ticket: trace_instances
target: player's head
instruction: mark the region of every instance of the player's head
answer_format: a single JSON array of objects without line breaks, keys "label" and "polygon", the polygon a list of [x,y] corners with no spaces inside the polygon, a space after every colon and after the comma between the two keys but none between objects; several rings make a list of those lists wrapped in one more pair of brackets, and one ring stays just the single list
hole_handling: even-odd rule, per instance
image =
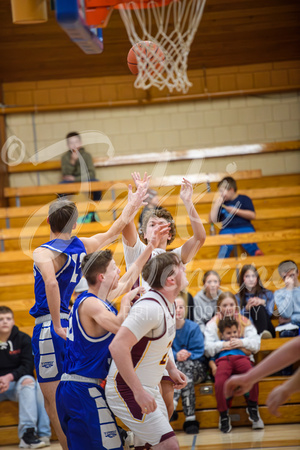
[{"label": "player's head", "polygon": [[176,229],[175,225],[174,220],[170,212],[163,208],[157,208],[146,212],[143,218],[141,229],[139,231],[141,239],[147,244],[148,240],[150,240],[153,232],[153,228],[157,225],[170,223],[170,230],[167,241],[167,246],[175,239],[176,233]]},{"label": "player's head", "polygon": [[224,201],[232,199],[237,191],[237,185],[235,180],[231,177],[224,177],[218,184],[218,189],[224,199]]},{"label": "player's head", "polygon": [[295,279],[295,281],[298,277],[299,273],[298,268],[295,262],[291,260],[285,260],[280,263],[278,267],[278,271],[280,275],[284,281],[287,276],[294,277]]},{"label": "player's head", "polygon": [[14,325],[14,314],[12,310],[8,307],[6,306],[0,306],[0,335],[10,335],[11,332]]},{"label": "player's head", "polygon": [[238,303],[236,297],[230,292],[224,292],[219,295],[217,302],[217,311],[220,313],[221,317],[234,317],[238,309]]},{"label": "player's head", "polygon": [[232,338],[238,338],[238,324],[236,320],[229,317],[225,317],[225,318],[219,321],[218,327],[220,336],[224,341],[228,341]]},{"label": "player's head", "polygon": [[120,269],[116,265],[111,250],[101,250],[103,251],[96,252],[86,255],[83,259],[81,266],[83,275],[86,279],[89,286],[94,286],[101,282],[101,284],[105,284],[109,290],[117,288],[120,273]]},{"label": "player's head", "polygon": [[142,275],[145,281],[154,289],[168,289],[178,293],[186,287],[188,283],[186,277],[184,266],[177,255],[172,252],[164,252],[150,259],[143,268]]},{"label": "player's head", "polygon": [[81,148],[82,144],[82,142],[80,134],[77,132],[69,132],[66,137],[67,145],[70,150],[73,150]]},{"label": "player's head", "polygon": [[60,198],[50,204],[49,209],[49,214],[47,220],[53,233],[71,233],[76,226],[77,221],[78,217],[78,211],[75,203],[69,200],[64,198]]}]

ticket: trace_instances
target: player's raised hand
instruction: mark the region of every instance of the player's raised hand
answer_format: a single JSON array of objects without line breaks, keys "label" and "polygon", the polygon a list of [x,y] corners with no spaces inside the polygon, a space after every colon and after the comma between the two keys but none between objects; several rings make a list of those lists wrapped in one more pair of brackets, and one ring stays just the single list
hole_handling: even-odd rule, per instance
[{"label": "player's raised hand", "polygon": [[139,172],[132,172],[131,175],[134,181],[136,188],[138,188],[138,186],[146,187],[147,190],[149,187],[149,182],[151,177],[150,175],[148,176],[146,171],[142,179]]},{"label": "player's raised hand", "polygon": [[192,201],[193,188],[192,183],[185,178],[183,178],[181,185],[180,196],[181,200],[186,204],[187,203],[191,203]]},{"label": "player's raised hand", "polygon": [[143,295],[146,291],[144,287],[140,286],[134,289],[133,289],[124,295],[121,301],[122,303],[126,305],[128,304],[130,309],[132,300],[133,300],[139,295]]},{"label": "player's raised hand", "polygon": [[137,393],[134,394],[135,399],[136,401],[139,405],[143,414],[148,414],[155,411],[157,407],[156,401],[155,400],[153,396],[143,389]]},{"label": "player's raised hand", "polygon": [[253,383],[248,379],[247,374],[243,374],[241,375],[235,375],[231,377],[225,382],[224,389],[224,393],[226,398],[230,398],[234,396],[240,396],[250,391],[252,387]]},{"label": "player's raised hand", "polygon": [[135,209],[136,210],[140,208],[142,206],[144,206],[148,203],[144,200],[146,200],[148,196],[146,186],[140,185],[137,188],[136,192],[134,194],[132,191],[132,186],[130,183],[128,186],[128,203],[132,205]]},{"label": "player's raised hand", "polygon": [[157,225],[153,228],[153,232],[148,242],[150,244],[154,247],[152,248],[156,248],[160,245],[159,244],[164,237],[168,238],[170,233],[170,224],[168,223],[164,223],[166,224],[161,224]]}]

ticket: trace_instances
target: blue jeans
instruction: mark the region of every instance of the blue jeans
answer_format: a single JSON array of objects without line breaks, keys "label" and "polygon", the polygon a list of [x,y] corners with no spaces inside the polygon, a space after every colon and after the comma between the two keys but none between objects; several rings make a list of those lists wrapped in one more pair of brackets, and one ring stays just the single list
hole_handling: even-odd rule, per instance
[{"label": "blue jeans", "polygon": [[[44,399],[38,383],[34,378],[29,375],[25,375],[16,382],[15,381],[11,382],[7,391],[0,394],[0,402],[6,400],[14,401],[19,403],[19,418],[18,433],[20,440],[28,427],[29,428],[34,428],[39,437],[46,436],[51,437],[50,422],[44,406]],[[22,384],[25,379],[30,379],[33,383],[24,385]]]},{"label": "blue jeans", "polygon": [[[246,226],[248,227],[235,228],[231,228],[229,227],[221,230],[219,234],[221,235],[226,234],[233,234],[248,233],[255,232],[255,229],[251,226]],[[225,245],[221,246],[219,251],[218,258],[229,258],[232,251],[234,247],[234,245]],[[256,243],[251,243],[247,244],[241,244],[244,249],[248,252],[250,256],[254,256],[256,251],[260,249],[259,248]]]}]

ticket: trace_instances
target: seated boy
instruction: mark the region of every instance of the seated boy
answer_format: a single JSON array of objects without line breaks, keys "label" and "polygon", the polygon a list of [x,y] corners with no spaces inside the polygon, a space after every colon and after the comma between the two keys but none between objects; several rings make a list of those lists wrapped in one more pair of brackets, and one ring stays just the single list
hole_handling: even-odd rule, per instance
[{"label": "seated boy", "polygon": [[[215,392],[217,403],[217,407],[220,414],[219,425],[220,430],[224,433],[228,433],[232,430],[228,409],[231,405],[231,399],[226,399],[224,393],[224,385],[226,381],[231,375],[244,373],[251,369],[252,365],[248,356],[252,353],[244,348],[226,348],[215,356],[215,360],[211,359],[209,365],[215,378]],[[249,393],[245,394],[245,398],[248,406],[246,410],[253,429],[260,429],[264,428],[264,424],[259,414],[258,407],[258,382],[252,388]],[[229,317],[225,317],[224,319],[220,320],[218,326],[220,339],[226,341],[230,341],[231,339],[238,338],[238,325],[237,321]]]},{"label": "seated boy", "polygon": [[[210,221],[214,223],[218,222],[222,222],[222,228],[219,234],[229,234],[248,233],[256,231],[250,221],[255,219],[255,211],[252,201],[248,196],[238,194],[236,181],[231,177],[225,177],[218,184],[219,195],[213,203],[210,214]],[[241,246],[252,256],[259,256],[263,254],[256,243],[246,243]],[[217,258],[229,258],[233,249],[234,245],[222,245]]]}]

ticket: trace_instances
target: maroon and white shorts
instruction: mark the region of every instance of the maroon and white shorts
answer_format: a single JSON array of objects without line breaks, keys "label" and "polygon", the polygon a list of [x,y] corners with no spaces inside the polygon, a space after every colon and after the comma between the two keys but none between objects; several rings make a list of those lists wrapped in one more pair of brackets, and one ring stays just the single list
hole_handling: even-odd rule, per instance
[{"label": "maroon and white shorts", "polygon": [[146,391],[154,397],[158,408],[153,413],[147,414],[143,414],[140,407],[135,400],[132,391],[125,385],[118,386],[112,382],[108,381],[105,389],[106,399],[109,406],[115,415],[121,419],[124,423],[135,435],[135,447],[147,444],[153,446],[175,435],[175,434],[169,422],[166,406],[161,395],[158,387],[154,388],[143,386]]}]

